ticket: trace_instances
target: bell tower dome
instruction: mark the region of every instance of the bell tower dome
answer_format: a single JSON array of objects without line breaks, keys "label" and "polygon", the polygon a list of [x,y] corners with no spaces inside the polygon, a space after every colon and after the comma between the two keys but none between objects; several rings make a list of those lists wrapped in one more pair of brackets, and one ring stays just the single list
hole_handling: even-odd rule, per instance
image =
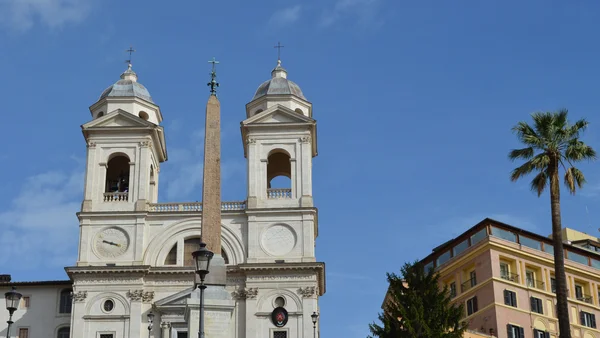
[{"label": "bell tower dome", "polygon": [[117,109],[121,109],[152,123],[157,125],[162,122],[162,115],[160,109],[154,102],[148,90],[138,80],[138,75],[132,70],[132,66],[130,63],[127,70],[121,74],[120,79],[103,91],[96,103],[90,107],[90,113],[94,119],[101,117],[106,114]]}]

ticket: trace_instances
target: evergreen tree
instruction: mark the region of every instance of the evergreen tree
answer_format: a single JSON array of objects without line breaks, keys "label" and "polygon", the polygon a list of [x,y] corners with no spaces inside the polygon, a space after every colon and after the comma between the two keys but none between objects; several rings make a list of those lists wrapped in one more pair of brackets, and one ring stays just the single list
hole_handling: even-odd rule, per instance
[{"label": "evergreen tree", "polygon": [[388,273],[387,278],[389,283],[388,296],[384,305],[384,311],[377,316],[384,326],[378,325],[374,323],[369,325],[372,336],[370,338],[376,337],[383,338],[461,338],[466,328],[466,323],[461,321],[464,315],[464,309],[462,304],[456,305],[451,303],[451,297],[447,286],[440,288],[439,281],[439,274],[432,269],[425,271],[422,263],[416,262],[412,264],[406,263],[401,270],[401,277],[393,273]]}]

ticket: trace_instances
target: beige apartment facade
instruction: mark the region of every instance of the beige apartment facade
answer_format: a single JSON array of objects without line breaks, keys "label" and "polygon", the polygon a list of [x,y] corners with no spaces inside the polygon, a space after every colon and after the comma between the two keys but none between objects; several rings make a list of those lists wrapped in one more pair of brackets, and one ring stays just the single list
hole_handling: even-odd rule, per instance
[{"label": "beige apartment facade", "polygon": [[[558,337],[558,321],[556,315],[556,296],[554,292],[554,272],[552,239],[490,219],[485,219],[464,233],[436,248],[422,261],[427,268],[435,268],[440,274],[442,283],[448,286],[454,301],[464,304],[469,330],[503,338],[543,338]],[[569,308],[572,336],[584,338],[600,338],[600,331],[596,323],[596,316],[600,314],[600,241],[595,237],[570,229],[564,229],[565,251],[565,265],[568,284]]]}]

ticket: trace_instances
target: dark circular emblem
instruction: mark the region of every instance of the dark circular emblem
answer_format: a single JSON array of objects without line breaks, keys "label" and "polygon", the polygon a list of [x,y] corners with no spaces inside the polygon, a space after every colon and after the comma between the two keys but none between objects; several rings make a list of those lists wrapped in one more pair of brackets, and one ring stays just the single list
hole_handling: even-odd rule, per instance
[{"label": "dark circular emblem", "polygon": [[288,312],[282,307],[278,307],[273,310],[272,314],[272,318],[273,324],[277,327],[281,327],[285,326],[288,320]]}]

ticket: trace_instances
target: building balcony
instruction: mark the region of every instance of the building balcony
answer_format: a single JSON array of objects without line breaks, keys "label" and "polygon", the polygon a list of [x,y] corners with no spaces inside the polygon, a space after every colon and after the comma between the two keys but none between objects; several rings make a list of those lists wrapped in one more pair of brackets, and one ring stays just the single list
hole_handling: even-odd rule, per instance
[{"label": "building balcony", "polygon": [[543,290],[545,290],[545,283],[541,281],[529,279],[527,279],[526,282],[527,287],[532,288]]},{"label": "building balcony", "polygon": [[128,200],[128,192],[108,192],[104,193],[104,202],[127,202]]},{"label": "building balcony", "polygon": [[505,280],[517,283],[519,282],[519,276],[518,274],[510,273],[502,273],[500,277]]},{"label": "building balcony", "polygon": [[461,284],[461,292],[465,292],[473,287],[477,285],[477,283],[476,278],[473,278]]},{"label": "building balcony", "polygon": [[281,189],[277,188],[279,189],[267,189],[267,198],[270,199],[291,199],[292,197],[292,190],[290,189]]},{"label": "building balcony", "polygon": [[584,303],[592,304],[593,302],[593,297],[588,295],[583,294],[575,298],[579,301],[586,302]]}]

